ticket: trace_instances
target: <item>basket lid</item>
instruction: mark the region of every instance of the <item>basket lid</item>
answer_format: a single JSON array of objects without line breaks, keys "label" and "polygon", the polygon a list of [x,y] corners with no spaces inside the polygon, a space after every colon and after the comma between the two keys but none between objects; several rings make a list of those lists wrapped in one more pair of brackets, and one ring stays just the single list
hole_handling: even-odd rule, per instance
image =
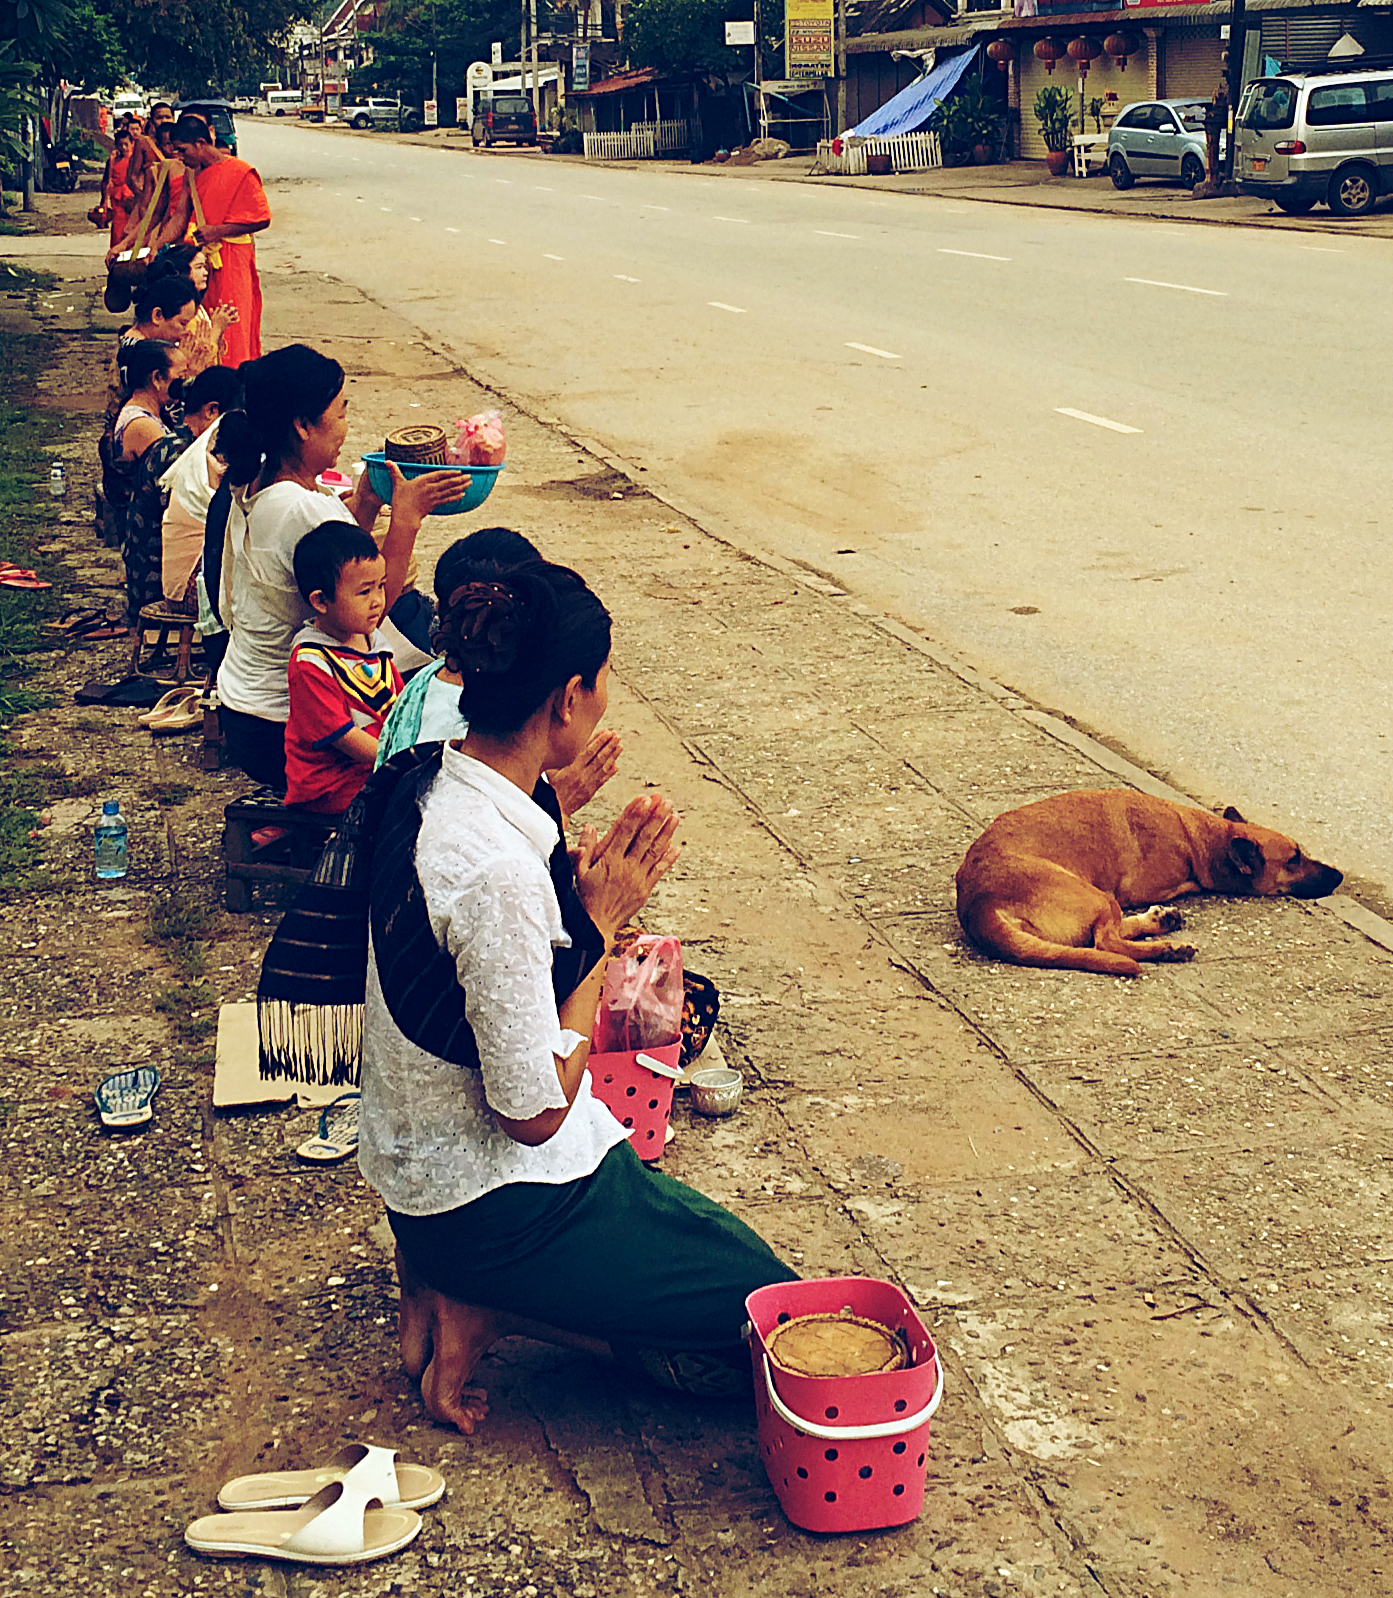
[{"label": "basket lid", "polygon": [[791,1319],[775,1328],[766,1340],[767,1351],[778,1366],[794,1374],[815,1377],[848,1377],[874,1374],[906,1368],[909,1362],[908,1348],[901,1334],[875,1321],[843,1312],[810,1314]]},{"label": "basket lid", "polygon": [[446,435],[442,428],[428,424],[416,424],[394,430],[386,436],[384,453],[386,458],[411,462],[443,461],[447,445]]}]

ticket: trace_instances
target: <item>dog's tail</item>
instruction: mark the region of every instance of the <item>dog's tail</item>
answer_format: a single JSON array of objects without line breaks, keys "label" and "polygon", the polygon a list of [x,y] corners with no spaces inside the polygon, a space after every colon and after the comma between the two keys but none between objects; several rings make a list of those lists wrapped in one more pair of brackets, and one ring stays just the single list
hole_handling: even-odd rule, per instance
[{"label": "dog's tail", "polygon": [[1069,946],[1048,941],[1034,932],[1017,916],[999,909],[990,909],[965,927],[973,941],[984,950],[1014,963],[1035,967],[1076,970],[1124,976],[1139,976],[1143,966],[1128,954],[1094,946]]}]

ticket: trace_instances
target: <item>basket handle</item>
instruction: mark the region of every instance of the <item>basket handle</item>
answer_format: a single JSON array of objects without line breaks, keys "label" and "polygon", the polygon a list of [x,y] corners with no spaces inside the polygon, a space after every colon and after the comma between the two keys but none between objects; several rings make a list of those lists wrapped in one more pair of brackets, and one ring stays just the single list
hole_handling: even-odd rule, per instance
[{"label": "basket handle", "polygon": [[646,1053],[640,1052],[635,1055],[636,1063],[644,1067],[654,1074],[676,1080],[681,1080],[685,1073],[680,1066],[671,1066]]},{"label": "basket handle", "polygon": [[882,1438],[899,1435],[916,1429],[928,1421],[938,1409],[943,1394],[944,1376],[941,1360],[935,1349],[934,1359],[937,1375],[935,1390],[928,1404],[919,1412],[890,1421],[866,1425],[831,1426],[806,1420],[789,1409],[775,1390],[768,1353],[762,1355],[764,1376],[769,1401],[776,1414],[787,1424],[821,1440],[848,1441]]}]

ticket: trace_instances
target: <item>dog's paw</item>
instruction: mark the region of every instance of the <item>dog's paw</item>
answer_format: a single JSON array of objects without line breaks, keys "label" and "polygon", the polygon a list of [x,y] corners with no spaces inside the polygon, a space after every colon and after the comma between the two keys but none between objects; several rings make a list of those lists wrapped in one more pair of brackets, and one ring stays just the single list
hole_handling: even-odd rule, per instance
[{"label": "dog's paw", "polygon": [[1164,961],[1180,963],[1189,962],[1195,958],[1197,951],[1195,947],[1190,945],[1173,943],[1164,945],[1157,945],[1158,957]]},{"label": "dog's paw", "polygon": [[1157,932],[1168,933],[1178,930],[1184,926],[1184,916],[1179,910],[1172,907],[1160,906],[1153,906],[1150,914],[1155,921]]}]

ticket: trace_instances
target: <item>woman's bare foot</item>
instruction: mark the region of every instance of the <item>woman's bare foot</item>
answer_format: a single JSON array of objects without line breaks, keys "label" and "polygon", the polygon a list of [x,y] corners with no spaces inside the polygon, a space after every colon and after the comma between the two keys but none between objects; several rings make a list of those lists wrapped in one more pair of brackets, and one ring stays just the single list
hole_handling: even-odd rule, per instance
[{"label": "woman's bare foot", "polygon": [[469,1385],[476,1366],[500,1335],[498,1320],[492,1310],[466,1305],[435,1293],[430,1332],[433,1353],[421,1377],[422,1397],[428,1413],[437,1421],[454,1426],[469,1435],[488,1412],[486,1389]]},{"label": "woman's bare foot", "polygon": [[395,1257],[395,1264],[400,1290],[398,1320],[399,1344],[404,1367],[413,1380],[420,1380],[430,1362],[432,1349],[431,1330],[435,1299],[439,1296],[422,1281],[411,1268],[398,1246]]}]

